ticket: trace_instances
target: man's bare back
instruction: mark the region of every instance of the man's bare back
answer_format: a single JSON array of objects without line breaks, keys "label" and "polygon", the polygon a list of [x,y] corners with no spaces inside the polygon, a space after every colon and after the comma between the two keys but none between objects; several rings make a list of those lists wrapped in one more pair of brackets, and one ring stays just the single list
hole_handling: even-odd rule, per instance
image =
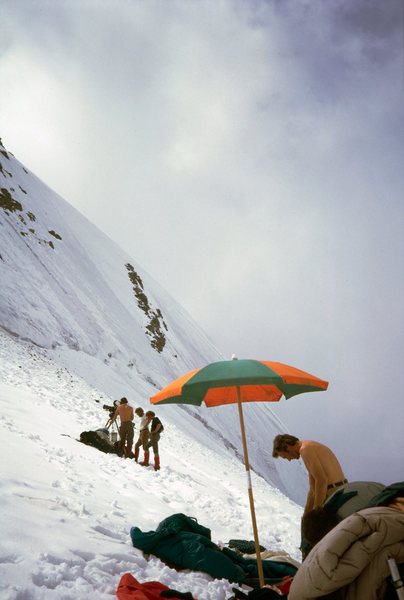
[{"label": "man's bare back", "polygon": [[132,421],[134,417],[133,409],[130,405],[124,404],[117,406],[116,412],[116,416],[120,416],[121,422],[121,423],[129,421]]},{"label": "man's bare back", "polygon": [[300,455],[309,471],[318,464],[320,464],[325,476],[327,485],[346,479],[345,477],[340,464],[334,453],[326,446],[318,442],[311,440],[301,440]]},{"label": "man's bare back", "polygon": [[309,475],[309,491],[304,512],[307,512],[322,505],[329,495],[335,491],[335,484],[341,484],[346,481],[344,473],[338,460],[332,451],[326,446],[318,442],[311,440],[300,440],[296,437],[285,434],[276,437],[274,441],[274,449],[273,456],[291,460],[302,458]]},{"label": "man's bare back", "polygon": [[[308,501],[308,505],[306,504],[306,511],[310,510],[323,504],[329,494],[329,490],[328,486],[345,480],[345,476],[338,460],[333,452],[326,446],[318,442],[311,440],[302,440],[300,443],[300,455],[309,473],[309,481],[310,487]],[[330,493],[334,492],[335,488],[330,488]]]}]

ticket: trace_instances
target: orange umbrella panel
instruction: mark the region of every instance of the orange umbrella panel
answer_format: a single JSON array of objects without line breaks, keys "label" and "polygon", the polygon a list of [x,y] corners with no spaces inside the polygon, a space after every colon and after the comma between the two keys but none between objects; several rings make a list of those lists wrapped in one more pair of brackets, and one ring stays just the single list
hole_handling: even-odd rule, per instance
[{"label": "orange umbrella panel", "polygon": [[[275,385],[245,385],[239,388],[240,392],[240,401],[244,403],[247,402],[272,402],[280,400],[282,393]],[[204,397],[204,402],[208,407],[212,407],[227,404],[237,403],[237,387],[234,386],[230,387],[210,388],[206,393]]]}]

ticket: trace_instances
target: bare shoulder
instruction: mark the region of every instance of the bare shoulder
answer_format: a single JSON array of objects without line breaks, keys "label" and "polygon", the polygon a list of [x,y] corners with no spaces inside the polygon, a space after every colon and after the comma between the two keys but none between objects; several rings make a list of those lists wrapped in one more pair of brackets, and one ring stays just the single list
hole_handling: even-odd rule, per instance
[{"label": "bare shoulder", "polygon": [[301,449],[322,450],[329,450],[329,448],[325,445],[317,441],[313,440],[303,440],[301,443]]},{"label": "bare shoulder", "polygon": [[315,440],[303,440],[301,441],[300,452],[302,454],[309,452],[308,453],[317,449],[320,445],[319,443],[314,441]]},{"label": "bare shoulder", "polygon": [[324,455],[328,449],[327,447],[320,443],[313,440],[302,440],[300,450],[300,454],[303,459],[307,461],[313,459],[313,460]]}]

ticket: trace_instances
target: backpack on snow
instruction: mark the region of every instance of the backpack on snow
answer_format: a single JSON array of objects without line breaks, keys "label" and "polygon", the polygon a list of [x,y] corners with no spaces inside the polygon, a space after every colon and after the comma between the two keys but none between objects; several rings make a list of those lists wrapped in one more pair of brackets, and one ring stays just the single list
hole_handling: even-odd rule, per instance
[{"label": "backpack on snow", "polygon": [[101,451],[105,453],[112,453],[116,454],[117,450],[116,445],[109,442],[107,438],[101,432],[97,431],[85,431],[80,434],[80,439],[79,441],[85,444],[96,448]]}]

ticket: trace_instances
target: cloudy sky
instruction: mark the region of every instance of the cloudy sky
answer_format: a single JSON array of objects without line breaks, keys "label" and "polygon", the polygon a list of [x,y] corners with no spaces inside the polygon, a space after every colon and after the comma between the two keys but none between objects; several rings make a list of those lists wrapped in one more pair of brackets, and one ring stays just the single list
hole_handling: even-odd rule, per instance
[{"label": "cloudy sky", "polygon": [[[296,398],[275,408],[298,437],[316,437],[337,448],[348,471],[355,462],[372,457],[363,479],[371,479],[404,453],[402,430],[404,375],[404,258],[403,5],[402,0],[65,0],[2,0],[0,4],[0,134],[5,145],[29,168],[116,241],[190,312],[225,355],[277,360],[298,366],[330,381],[327,395]],[[391,477],[398,480],[398,469],[391,468]]]}]

